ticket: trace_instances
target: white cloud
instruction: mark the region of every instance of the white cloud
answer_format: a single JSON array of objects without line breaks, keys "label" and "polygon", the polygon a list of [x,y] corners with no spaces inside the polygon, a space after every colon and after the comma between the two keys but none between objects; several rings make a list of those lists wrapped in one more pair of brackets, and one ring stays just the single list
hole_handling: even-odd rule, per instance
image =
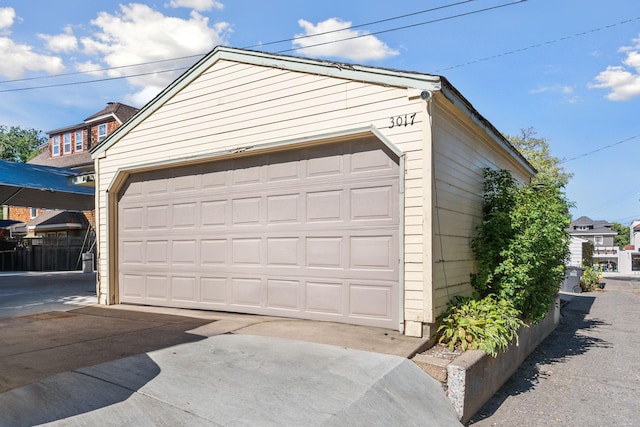
[{"label": "white cloud", "polygon": [[[60,72],[64,70],[64,66],[60,57],[45,55],[34,52],[32,46],[24,44],[17,43],[8,37],[0,37],[0,71],[0,75],[9,78],[20,78],[28,71],[43,71],[51,74]],[[5,35],[11,34],[11,27],[13,26],[16,16],[14,9],[10,8],[0,8],[0,34]]]},{"label": "white cloud", "polygon": [[38,37],[45,41],[48,49],[56,53],[61,52],[71,52],[76,50],[78,46],[78,41],[73,32],[70,26],[66,26],[63,34],[56,35],[38,34]]},{"label": "white cloud", "polygon": [[16,43],[10,39],[5,37],[0,37],[0,56],[2,59],[0,62],[0,75],[10,78],[18,78],[23,76],[26,71],[43,71],[51,74],[58,73],[64,70],[64,66],[60,57],[44,55],[33,52],[31,46]]},{"label": "white cloud", "polygon": [[9,7],[4,8],[0,8],[0,34],[6,34],[6,30],[10,28],[13,24],[16,16],[14,8]]},{"label": "white cloud", "polygon": [[223,4],[215,0],[171,0],[168,7],[177,8],[190,8],[199,11],[208,11],[212,9],[217,9],[221,10],[225,7]]},{"label": "white cloud", "polygon": [[[110,77],[120,77],[129,74],[145,74],[149,75],[127,78],[128,82],[137,88],[137,95],[149,99],[161,89],[167,86],[181,71],[167,73],[160,72],[169,69],[184,68],[193,64],[196,60],[195,56],[207,53],[217,45],[224,44],[230,31],[228,23],[220,22],[209,26],[209,20],[195,11],[191,12],[189,19],[167,16],[142,4],[133,3],[126,5],[120,5],[120,13],[110,14],[103,11],[90,23],[99,29],[93,35],[81,38],[82,49],[84,53],[98,59],[78,66],[92,69],[110,67],[120,67],[136,64],[147,64],[135,67],[119,68],[107,71]],[[187,59],[168,62],[156,62],[180,57],[192,57]],[[94,68],[96,60],[103,63]]]},{"label": "white cloud", "polygon": [[596,89],[608,89],[607,99],[614,101],[626,101],[640,96],[640,38],[633,39],[634,45],[621,47],[618,51],[626,53],[626,57],[622,65],[616,66],[609,66],[594,78],[595,82],[588,85],[589,88]]},{"label": "white cloud", "polygon": [[293,44],[299,54],[318,57],[331,57],[357,61],[381,60],[398,55],[398,51],[392,49],[379,39],[365,31],[350,30],[351,22],[346,22],[336,18],[330,18],[315,25],[301,18],[298,23],[304,30],[304,34],[296,34]]}]

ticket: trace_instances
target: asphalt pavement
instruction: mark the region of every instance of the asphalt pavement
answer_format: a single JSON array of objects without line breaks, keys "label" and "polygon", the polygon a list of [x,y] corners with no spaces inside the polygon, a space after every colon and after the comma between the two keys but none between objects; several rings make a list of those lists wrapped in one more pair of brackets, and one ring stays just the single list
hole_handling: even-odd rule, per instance
[{"label": "asphalt pavement", "polygon": [[469,424],[475,427],[488,426],[578,426],[582,427],[621,426],[640,426],[640,420],[640,286],[640,276],[624,277],[616,274],[605,278],[605,290],[589,293],[561,295],[564,302],[559,326],[529,357],[512,377],[474,417]]}]

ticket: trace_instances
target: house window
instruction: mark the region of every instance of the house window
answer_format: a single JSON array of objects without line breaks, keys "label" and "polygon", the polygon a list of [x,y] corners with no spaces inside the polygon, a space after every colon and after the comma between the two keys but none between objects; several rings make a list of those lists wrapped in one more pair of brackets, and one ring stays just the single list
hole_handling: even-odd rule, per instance
[{"label": "house window", "polygon": [[75,132],[75,145],[74,149],[77,153],[77,151],[82,151],[83,149],[83,131],[80,130]]},{"label": "house window", "polygon": [[602,245],[603,243],[603,236],[594,236],[594,243],[597,245]]},{"label": "house window", "polygon": [[64,154],[68,154],[71,153],[71,134],[69,133],[65,133],[63,137],[64,145]]},{"label": "house window", "polygon": [[56,135],[53,137],[52,154],[54,156],[59,156],[60,154],[60,135]]},{"label": "house window", "polygon": [[102,124],[98,126],[98,142],[99,142],[105,139],[107,135],[107,126],[106,124]]},{"label": "house window", "polygon": [[32,219],[37,217],[38,213],[38,210],[39,209],[31,207],[33,208],[30,208],[30,218]]}]

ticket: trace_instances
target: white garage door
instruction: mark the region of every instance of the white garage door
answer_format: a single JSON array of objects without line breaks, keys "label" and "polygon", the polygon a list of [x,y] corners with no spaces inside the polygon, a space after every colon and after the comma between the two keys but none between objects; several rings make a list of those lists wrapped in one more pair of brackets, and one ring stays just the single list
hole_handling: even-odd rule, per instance
[{"label": "white garage door", "polygon": [[119,195],[118,222],[119,294],[120,302],[153,305],[228,311],[313,319],[398,328],[399,200],[398,160],[376,139],[361,139],[345,143],[331,144],[142,173],[131,175]]}]

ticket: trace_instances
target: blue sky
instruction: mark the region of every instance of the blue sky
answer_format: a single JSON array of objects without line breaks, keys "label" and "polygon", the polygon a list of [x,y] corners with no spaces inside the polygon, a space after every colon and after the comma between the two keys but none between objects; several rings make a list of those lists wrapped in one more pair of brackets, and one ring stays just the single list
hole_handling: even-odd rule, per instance
[{"label": "blue sky", "polygon": [[[568,198],[575,203],[574,218],[583,215],[627,224],[640,217],[640,5],[637,0],[532,0],[408,1],[350,0],[314,2],[283,0],[168,0],[135,2],[58,0],[2,0],[0,10],[0,125],[48,130],[76,124],[114,100],[140,107],[216,44],[443,75],[502,133],[512,135],[533,126],[538,136],[549,140],[553,155],[567,160],[562,166],[575,175],[567,189]],[[302,37],[325,32],[330,33],[313,37]]]}]

